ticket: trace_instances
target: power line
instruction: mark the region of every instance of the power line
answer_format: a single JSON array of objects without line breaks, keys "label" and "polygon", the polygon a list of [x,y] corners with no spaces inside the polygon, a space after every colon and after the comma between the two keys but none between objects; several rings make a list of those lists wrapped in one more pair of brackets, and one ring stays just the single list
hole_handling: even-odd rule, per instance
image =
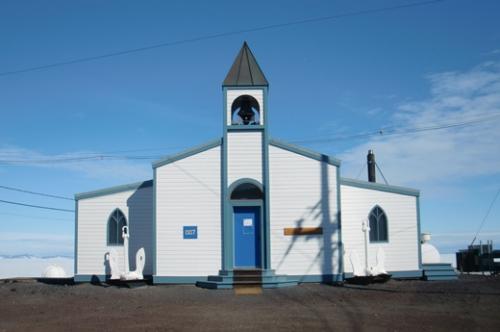
[{"label": "power line", "polygon": [[[323,138],[299,140],[292,140],[291,143],[299,144],[310,143],[329,143],[333,141],[350,140],[375,136],[393,136],[397,135],[401,136],[424,132],[454,128],[472,126],[484,122],[500,118],[500,114],[489,116],[479,117],[466,121],[444,124],[422,127],[410,128],[402,129],[395,126],[387,127],[384,129],[345,136],[334,136],[327,138]],[[0,159],[0,165],[27,164],[49,164],[75,162],[89,161],[120,160],[156,160],[165,157],[165,155],[121,155],[99,154],[78,157],[33,159]],[[145,148],[147,149],[123,150],[124,151],[141,151],[156,150]]]},{"label": "power line", "polygon": [[500,188],[499,188],[492,201],[493,202],[491,202],[486,214],[483,219],[473,239],[471,243],[471,247],[473,245],[483,226],[490,213],[495,202],[500,194]]},{"label": "power line", "polygon": [[2,200],[0,198],[0,202],[10,204],[16,205],[29,207],[43,209],[58,211],[66,212],[70,212],[74,213],[75,211],[73,210],[56,208],[44,206],[34,205],[17,202]]},{"label": "power line", "polygon": [[67,222],[71,220],[69,220],[65,218],[45,217],[42,217],[29,215],[14,213],[4,212],[0,212],[0,216],[7,216],[24,218],[36,220],[53,221],[62,221]]},{"label": "power line", "polygon": [[44,193],[36,192],[31,191],[18,188],[16,188],[0,185],[0,188],[8,190],[20,192],[25,193],[42,196],[59,199],[75,201],[73,200],[75,199],[62,196],[60,196],[49,194]]},{"label": "power line", "polygon": [[71,60],[58,62],[16,70],[0,72],[0,76],[4,76],[40,70],[86,62],[134,53],[144,52],[149,50],[179,45],[198,42],[200,41],[214,39],[247,33],[288,27],[291,26],[301,25],[334,20],[342,18],[373,14],[383,12],[415,7],[424,6],[446,1],[447,0],[432,0],[428,1],[422,1],[405,4],[348,12],[326,16],[299,20],[267,25],[251,28],[212,34],[180,40],[161,43],[137,48],[135,48],[88,57],[84,57]]},{"label": "power line", "polygon": [[375,161],[375,165],[378,170],[380,173],[386,185],[388,185],[389,184],[384,175],[382,171],[376,162]]},{"label": "power line", "polygon": [[482,117],[466,121],[454,123],[444,124],[413,128],[399,129],[396,126],[383,128],[373,131],[344,136],[335,136],[322,138],[299,140],[290,141],[293,143],[299,144],[304,143],[328,143],[332,141],[348,140],[364,138],[375,136],[399,136],[424,132],[430,131],[441,130],[459,127],[465,127],[492,120],[499,118],[500,114],[497,114],[492,116]]}]

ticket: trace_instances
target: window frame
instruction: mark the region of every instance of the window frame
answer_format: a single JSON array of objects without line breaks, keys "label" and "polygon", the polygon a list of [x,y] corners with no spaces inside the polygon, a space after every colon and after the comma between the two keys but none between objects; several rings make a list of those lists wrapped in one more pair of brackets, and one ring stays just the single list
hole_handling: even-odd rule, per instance
[{"label": "window frame", "polygon": [[[122,226],[128,226],[128,222],[127,218],[121,209],[117,208],[115,208],[110,214],[107,221],[107,239],[106,237],[107,246],[122,246],[124,245],[123,238],[122,239],[121,237],[121,233],[122,231],[119,226],[120,226],[120,218],[117,218],[117,215],[122,217],[124,221],[124,225]],[[117,241],[118,242],[112,242],[110,241],[111,229],[111,223],[114,222],[116,226],[116,230],[115,237]]]},{"label": "window frame", "polygon": [[[230,121],[230,126],[239,127],[247,127],[262,126],[261,111],[261,106],[258,100],[253,96],[249,94],[242,94],[234,99],[231,104]],[[239,124],[234,122],[234,116],[237,115],[239,116],[237,111],[239,107],[235,103],[241,103],[241,100],[246,98],[249,99],[253,105],[251,107],[258,117],[258,121],[255,121],[255,123],[245,125],[244,123]]]},{"label": "window frame", "polygon": [[[372,243],[389,243],[389,222],[387,214],[384,209],[380,206],[379,205],[375,205],[370,211],[368,215],[368,223],[370,230],[369,235],[368,233],[369,242]],[[372,215],[376,218],[377,234],[376,232],[377,238],[378,239],[373,240],[371,239],[371,235],[372,231],[374,231],[371,225],[370,219]],[[380,239],[380,219],[382,216],[385,217],[385,237],[384,239]],[[376,209],[379,209],[381,213],[378,216],[374,213]]]}]

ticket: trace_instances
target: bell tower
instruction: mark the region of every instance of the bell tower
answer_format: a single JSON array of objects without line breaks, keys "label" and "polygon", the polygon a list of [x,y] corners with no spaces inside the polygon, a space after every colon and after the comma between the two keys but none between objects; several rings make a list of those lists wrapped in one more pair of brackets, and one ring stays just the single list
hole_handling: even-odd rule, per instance
[{"label": "bell tower", "polygon": [[268,83],[254,56],[245,41],[242,47],[232,65],[222,85],[224,91],[225,103],[225,126],[242,129],[251,126],[265,126],[265,112],[268,111],[264,108],[265,100],[267,95]]},{"label": "bell tower", "polygon": [[[223,241],[223,263],[222,270],[229,273],[242,267],[246,268],[250,267],[265,270],[270,268],[269,223],[269,186],[267,126],[267,102],[268,82],[246,42],[244,42],[229,71],[222,84],[223,94],[223,136],[222,163]],[[240,217],[245,213],[251,213],[252,221],[247,217]],[[239,217],[244,224],[238,224]],[[248,246],[244,246],[245,240]],[[253,247],[253,243],[259,244]]]}]

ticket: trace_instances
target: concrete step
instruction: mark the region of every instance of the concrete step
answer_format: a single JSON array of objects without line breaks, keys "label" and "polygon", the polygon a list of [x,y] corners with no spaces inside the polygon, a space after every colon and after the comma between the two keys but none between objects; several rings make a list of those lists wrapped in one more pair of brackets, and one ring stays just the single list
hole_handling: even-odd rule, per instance
[{"label": "concrete step", "polygon": [[451,264],[447,263],[438,263],[434,264],[423,264],[422,267],[423,270],[433,271],[442,270],[453,270],[453,268]]}]

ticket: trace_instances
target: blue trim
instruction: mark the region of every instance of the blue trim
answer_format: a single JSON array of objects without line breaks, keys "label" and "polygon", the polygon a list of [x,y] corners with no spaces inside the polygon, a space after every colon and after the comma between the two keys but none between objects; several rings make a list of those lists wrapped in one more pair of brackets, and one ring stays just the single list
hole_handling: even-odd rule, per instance
[{"label": "blue trim", "polygon": [[227,89],[223,86],[223,146],[222,175],[223,175],[221,183],[222,183],[222,224],[223,225],[222,232],[223,261],[222,270],[227,271],[232,271],[233,254],[232,241],[232,224],[229,217],[228,190],[228,165],[227,122]]},{"label": "blue trim", "polygon": [[263,240],[264,248],[264,254],[262,257],[264,258],[263,267],[266,269],[271,269],[271,254],[270,231],[270,189],[269,180],[270,182],[269,173],[269,137],[268,133],[269,127],[268,92],[267,86],[263,91],[263,97],[264,109],[262,113],[264,116],[264,126],[265,124],[262,140],[263,146],[262,150],[263,170],[264,198],[264,217],[263,222],[264,242]]},{"label": "blue trim", "polygon": [[392,278],[401,279],[409,278],[410,279],[421,278],[422,276],[422,270],[418,269],[420,270],[402,271],[389,271],[388,273],[392,275]]},{"label": "blue trim", "polygon": [[75,200],[75,229],[74,248],[74,275],[76,276],[78,271],[77,268],[78,268],[77,264],[78,258],[78,202],[79,201]]},{"label": "blue trim", "polygon": [[221,138],[214,140],[199,146],[189,149],[173,155],[167,156],[159,160],[152,163],[152,168],[157,168],[170,163],[174,162],[205,151],[213,148],[218,146],[222,144]]},{"label": "blue trim", "polygon": [[319,274],[321,275],[286,275],[287,279],[290,280],[295,280],[299,283],[325,283],[338,282],[343,281],[343,275],[341,274],[327,274],[323,275]]},{"label": "blue trim", "polygon": [[228,127],[227,125],[227,130],[232,132],[235,131],[259,131],[263,130],[265,126],[263,125],[229,125]]},{"label": "blue trim", "polygon": [[132,190],[137,190],[143,188],[151,187],[153,184],[153,180],[146,181],[138,182],[135,183],[116,186],[102,189],[98,190],[80,193],[75,194],[75,200],[77,200],[102,196],[122,192]]},{"label": "blue trim", "polygon": [[332,156],[325,155],[311,150],[301,147],[275,139],[270,139],[269,144],[303,156],[327,163],[339,167],[342,161]]},{"label": "blue trim", "polygon": [[206,280],[208,276],[153,276],[153,283],[156,284],[194,284],[198,281]]},{"label": "blue trim", "polygon": [[[420,270],[397,271],[389,271],[388,274],[389,274],[395,279],[418,279],[422,278],[422,270],[418,269]],[[349,272],[348,273],[344,273],[344,278],[349,278],[354,276],[353,273]]]},{"label": "blue trim", "polygon": [[152,270],[153,276],[156,275],[157,271],[157,213],[156,215],[157,207],[157,172],[155,167],[153,170],[153,222],[152,233],[153,237],[152,260],[153,264],[152,265]]},{"label": "blue trim", "polygon": [[361,188],[381,191],[405,195],[414,196],[418,197],[420,195],[420,191],[415,189],[405,187],[395,186],[358,180],[345,178],[341,178],[341,184],[344,185]]},{"label": "blue trim", "polygon": [[340,167],[336,167],[336,171],[337,201],[337,219],[338,241],[339,269],[339,273],[342,274],[344,273],[344,249],[342,239],[342,218],[341,201],[340,178]]},{"label": "blue trim", "polygon": [[245,183],[249,183],[254,185],[258,187],[262,192],[264,195],[263,185],[258,181],[252,178],[240,178],[232,183],[229,187],[228,190],[228,197],[230,197],[232,193],[233,190],[238,186]]},{"label": "blue trim", "polygon": [[419,269],[422,269],[422,258],[421,243],[420,239],[421,235],[420,220],[420,196],[417,196],[416,199],[416,206],[417,212],[416,210],[417,216],[417,239],[418,257],[418,261]]},{"label": "blue trim", "polygon": [[[98,274],[83,274],[79,275],[75,275],[73,278],[74,282],[76,283],[97,282],[104,283],[109,281],[110,275]],[[152,275],[144,275],[144,280],[150,280],[152,279]]]},{"label": "blue trim", "polygon": [[102,282],[106,282],[107,278],[107,276],[105,275],[75,275],[74,278],[74,282],[77,283],[88,282],[95,281]]},{"label": "blue trim", "polygon": [[[270,265],[269,218],[269,211],[268,207],[269,201],[268,166],[268,151],[267,128],[268,119],[267,106],[267,87],[243,86],[227,88],[223,86],[223,129],[222,182],[222,198],[223,206],[222,221],[223,229],[222,234],[223,258],[222,271],[229,272],[233,270],[234,253],[233,234],[232,206],[229,195],[230,193],[228,186],[228,150],[227,152],[228,144],[228,132],[252,130],[257,131],[262,131],[262,143],[263,163],[262,168],[263,185],[261,185],[264,193],[264,200],[262,209],[264,213],[262,220],[263,225],[262,229],[263,233],[264,255],[263,267],[267,269]],[[257,125],[244,127],[242,126],[226,125],[228,121],[227,94],[229,90],[251,90],[255,91],[262,90],[263,106],[261,109],[261,120],[264,125]]]}]

